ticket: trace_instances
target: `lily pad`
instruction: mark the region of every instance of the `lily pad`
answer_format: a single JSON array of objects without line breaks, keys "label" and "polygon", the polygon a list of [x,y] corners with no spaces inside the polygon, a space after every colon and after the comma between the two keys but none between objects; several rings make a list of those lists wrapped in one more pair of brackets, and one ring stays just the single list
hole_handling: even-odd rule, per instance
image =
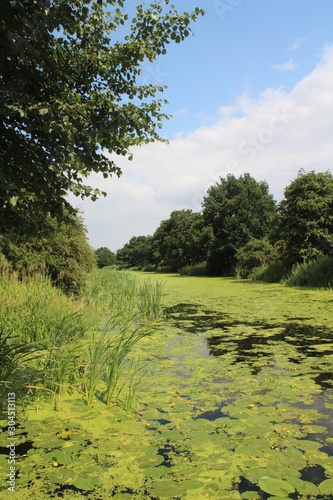
[{"label": "lily pad", "polygon": [[194,479],[189,479],[185,480],[180,483],[181,487],[185,488],[186,489],[198,489],[204,486],[204,482],[203,484],[200,480]]},{"label": "lily pad", "polygon": [[76,475],[74,471],[63,468],[59,468],[48,474],[48,477],[51,482],[58,484],[67,484],[72,483]]},{"label": "lily pad", "polygon": [[170,481],[161,481],[161,482],[154,484],[154,485],[150,490],[150,492],[151,496],[155,496],[159,498],[166,498],[164,497],[170,498],[184,494],[184,489],[181,488],[177,483]]},{"label": "lily pad", "polygon": [[147,456],[142,459],[139,463],[139,467],[142,468],[146,468],[150,466],[158,466],[163,463],[164,459],[165,458],[161,455],[154,455],[152,456]]},{"label": "lily pad", "polygon": [[77,478],[74,482],[74,486],[79,489],[84,490],[89,490],[89,491],[94,489],[96,485],[96,483],[94,479]]},{"label": "lily pad", "polygon": [[157,466],[159,467],[150,466],[152,467],[147,467],[147,468],[143,470],[143,472],[147,477],[158,478],[164,476],[168,473],[168,468],[163,466]]},{"label": "lily pad", "polygon": [[320,492],[325,495],[333,495],[333,478],[329,478],[331,479],[324,480],[321,484],[320,482],[319,488]]},{"label": "lily pad", "polygon": [[272,495],[288,498],[289,494],[295,492],[295,488],[291,484],[283,480],[267,476],[263,477],[259,480],[259,485],[262,490]]}]

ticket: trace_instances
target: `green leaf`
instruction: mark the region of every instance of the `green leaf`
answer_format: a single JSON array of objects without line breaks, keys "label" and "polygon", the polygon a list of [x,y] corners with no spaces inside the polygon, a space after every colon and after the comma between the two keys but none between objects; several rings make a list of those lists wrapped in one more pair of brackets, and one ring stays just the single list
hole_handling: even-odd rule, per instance
[{"label": "green leaf", "polygon": [[84,490],[92,490],[95,488],[96,484],[94,480],[95,479],[89,479],[79,478],[74,481],[74,486],[79,489]]},{"label": "green leaf", "polygon": [[295,492],[295,488],[291,484],[284,480],[270,477],[264,477],[259,480],[259,485],[262,490],[272,495],[285,497],[288,498],[289,494]]},{"label": "green leaf", "polygon": [[333,495],[333,478],[332,478],[325,480],[319,484],[319,489],[322,494],[327,495]]}]

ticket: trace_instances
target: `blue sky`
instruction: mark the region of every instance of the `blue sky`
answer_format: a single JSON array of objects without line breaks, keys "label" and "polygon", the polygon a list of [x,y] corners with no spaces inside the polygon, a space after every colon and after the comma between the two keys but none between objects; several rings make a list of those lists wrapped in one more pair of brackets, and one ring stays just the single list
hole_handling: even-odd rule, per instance
[{"label": "blue sky", "polygon": [[[247,171],[258,180],[266,180],[275,199],[281,200],[284,187],[295,177],[300,168],[319,171],[331,169],[333,157],[333,0],[173,0],[178,12],[184,10],[191,11],[197,6],[205,10],[205,15],[192,25],[194,34],[180,44],[169,45],[167,54],[161,57],[153,64],[143,63],[142,77],[145,81],[169,86],[162,96],[170,102],[163,110],[174,117],[165,123],[161,134],[170,141],[169,145],[157,143],[133,149],[134,161],[120,160],[124,175],[119,179],[106,180],[93,175],[90,183],[108,192],[108,197],[95,202],[75,202],[83,212],[90,242],[95,249],[104,245],[114,251],[122,247],[133,235],[152,234],[162,220],[168,218],[172,210],[186,208],[200,210],[201,202],[209,187],[228,173],[238,176]],[[125,4],[133,6],[135,0],[127,0]]]}]

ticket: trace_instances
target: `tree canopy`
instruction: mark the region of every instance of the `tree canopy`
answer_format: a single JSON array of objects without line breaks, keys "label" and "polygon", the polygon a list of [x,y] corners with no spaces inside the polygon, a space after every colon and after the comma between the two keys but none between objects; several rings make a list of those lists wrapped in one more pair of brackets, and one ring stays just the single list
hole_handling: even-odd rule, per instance
[{"label": "tree canopy", "polygon": [[140,77],[142,64],[145,60],[153,62],[159,54],[165,54],[167,44],[184,40],[191,32],[190,23],[204,12],[197,8],[191,13],[179,14],[168,0],[163,2],[155,1],[147,7],[139,4],[136,8],[136,17],[130,20],[125,10],[125,0],[49,0],[35,1],[1,0],[0,45],[0,118],[1,137],[0,160],[0,232],[22,221],[34,210],[56,213],[66,202],[65,197],[68,192],[94,200],[102,193],[85,182],[91,172],[100,172],[105,178],[121,173],[112,154],[131,157],[128,148],[161,139],[159,132],[162,120],[168,117],[162,111],[163,100],[157,96],[163,91],[163,86],[144,83]]},{"label": "tree canopy", "polygon": [[194,213],[189,209],[187,210],[176,210],[171,213],[169,219],[162,221],[153,236],[153,259],[156,265],[169,268],[173,271],[177,271],[185,266],[194,265],[205,260],[206,254],[206,249],[211,235],[210,230],[204,227],[204,221],[200,213]]},{"label": "tree canopy", "polygon": [[268,184],[263,181],[258,182],[247,173],[237,178],[232,175],[228,175],[210,188],[203,202],[203,214],[206,225],[210,225],[213,229],[214,237],[207,260],[208,268],[212,274],[225,274],[232,273],[237,261],[236,254],[237,250],[245,245],[252,239],[261,239],[269,233],[273,221],[276,216],[276,205],[273,197],[269,192]]},{"label": "tree canopy", "polygon": [[116,255],[109,248],[105,247],[100,247],[95,251],[95,255],[97,262],[98,267],[101,268],[108,266],[114,265],[116,261]]},{"label": "tree canopy", "polygon": [[152,236],[143,236],[135,236],[131,238],[129,242],[124,245],[123,248],[118,250],[116,255],[118,263],[131,267],[137,267],[142,268],[152,263]]},{"label": "tree canopy", "polygon": [[307,173],[301,170],[296,178],[286,188],[284,192],[284,198],[279,205],[280,221],[278,228],[279,238],[283,240],[285,245],[285,257],[290,265],[328,255],[333,255],[333,176],[329,171],[316,173],[312,171]]}]

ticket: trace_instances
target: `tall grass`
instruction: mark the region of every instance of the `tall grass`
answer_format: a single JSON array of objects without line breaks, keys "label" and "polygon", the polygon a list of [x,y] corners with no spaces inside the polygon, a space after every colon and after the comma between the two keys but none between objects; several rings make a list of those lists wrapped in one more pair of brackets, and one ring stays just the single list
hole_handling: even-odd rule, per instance
[{"label": "tall grass", "polygon": [[278,261],[273,263],[268,266],[264,266],[254,269],[251,275],[251,279],[255,281],[261,281],[273,283],[283,282],[290,286],[332,287],[333,282],[333,257],[325,257],[305,263],[299,263],[293,266],[293,268],[288,270],[283,263]]},{"label": "tall grass", "polygon": [[152,322],[159,321],[162,317],[162,312],[163,284],[155,280],[145,279],[138,278],[133,272],[108,268],[104,268],[96,272],[91,273],[85,290],[84,291],[84,296],[89,303],[97,306],[107,314],[121,313],[126,317],[129,315],[137,314],[141,322],[145,321]]},{"label": "tall grass", "polygon": [[8,385],[16,385],[16,389],[33,388],[40,387],[55,395],[61,395],[74,381],[74,367],[80,340],[86,335],[89,321],[83,317],[82,306],[79,302],[70,299],[59,290],[53,287],[49,279],[42,275],[37,275],[21,279],[14,273],[2,270],[0,282],[0,357],[1,361],[0,368],[1,378],[0,382],[3,392]]},{"label": "tall grass", "polygon": [[40,275],[27,277],[23,279],[3,268],[0,275],[0,395],[10,386],[24,393],[40,389],[53,398],[61,397],[68,391],[84,391],[89,406],[98,393],[108,405],[120,402],[120,394],[127,389],[127,399],[124,404],[127,410],[133,404],[143,369],[131,357],[132,350],[139,340],[152,334],[151,324],[161,318],[162,286],[158,283],[151,285],[149,280],[138,280],[132,273],[115,271],[108,272],[98,271],[89,276],[89,283],[80,299],[67,297],[61,290],[54,288],[47,277]]},{"label": "tall grass", "polygon": [[323,287],[332,287],[333,281],[333,257],[328,257],[305,263],[295,265],[292,271],[286,282],[290,286],[300,286]]}]

